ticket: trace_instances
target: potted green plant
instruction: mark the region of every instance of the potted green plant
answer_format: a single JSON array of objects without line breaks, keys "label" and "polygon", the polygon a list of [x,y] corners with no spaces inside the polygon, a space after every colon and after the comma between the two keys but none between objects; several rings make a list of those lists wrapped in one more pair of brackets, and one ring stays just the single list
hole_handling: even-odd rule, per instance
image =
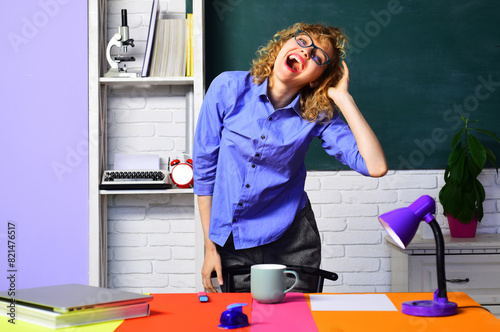
[{"label": "potted green plant", "polygon": [[[444,176],[445,184],[439,192],[439,200],[444,209],[444,213],[447,217],[450,224],[451,237],[474,237],[476,232],[477,222],[481,221],[484,215],[483,208],[483,203],[485,199],[485,191],[483,186],[477,178],[483,169],[487,160],[495,167],[498,175],[498,166],[493,151],[485,147],[474,134],[478,133],[486,135],[493,138],[496,142],[500,143],[500,140],[497,135],[490,131],[470,127],[471,124],[478,121],[461,118],[465,125],[453,136],[451,143],[451,152],[448,159],[448,164]],[[455,225],[465,227],[465,234],[460,230],[455,229]]]}]

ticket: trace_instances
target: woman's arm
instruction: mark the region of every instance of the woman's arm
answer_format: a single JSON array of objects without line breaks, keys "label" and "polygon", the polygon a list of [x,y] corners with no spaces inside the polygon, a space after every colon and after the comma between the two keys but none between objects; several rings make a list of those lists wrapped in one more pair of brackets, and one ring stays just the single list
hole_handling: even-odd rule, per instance
[{"label": "woman's arm", "polygon": [[202,282],[205,289],[211,293],[216,291],[211,280],[211,272],[216,271],[218,281],[221,286],[223,284],[221,259],[216,249],[216,245],[209,239],[209,235],[210,218],[212,202],[212,196],[198,196],[198,203],[204,236],[205,256],[201,273],[202,275]]},{"label": "woman's arm", "polygon": [[380,177],[385,175],[388,169],[387,164],[383,150],[375,134],[359,110],[348,90],[349,76],[349,72],[346,63],[342,61],[344,69],[343,77],[339,82],[336,87],[329,88],[328,93],[329,97],[333,100],[342,113],[354,136],[360,153],[365,161],[369,174],[374,177]]}]

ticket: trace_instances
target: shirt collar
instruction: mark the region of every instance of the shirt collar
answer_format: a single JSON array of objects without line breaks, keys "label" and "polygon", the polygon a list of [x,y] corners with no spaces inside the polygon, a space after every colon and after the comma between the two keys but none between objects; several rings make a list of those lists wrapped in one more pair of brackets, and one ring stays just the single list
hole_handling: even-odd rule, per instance
[{"label": "shirt collar", "polygon": [[[292,109],[300,116],[301,116],[300,105],[300,92],[292,101],[290,104],[282,108],[283,109],[287,109],[291,108]],[[256,90],[258,96],[262,96],[266,98],[268,101],[270,100],[267,94],[268,78],[266,78],[264,82],[258,86]]]}]

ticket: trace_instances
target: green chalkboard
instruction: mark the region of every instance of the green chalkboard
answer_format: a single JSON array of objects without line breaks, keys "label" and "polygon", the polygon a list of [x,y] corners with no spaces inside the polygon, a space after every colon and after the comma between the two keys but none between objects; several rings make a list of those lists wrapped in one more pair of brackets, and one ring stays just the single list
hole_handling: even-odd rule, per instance
[{"label": "green chalkboard", "polygon": [[[206,0],[205,4],[206,40],[206,81],[208,86],[215,76],[226,70],[248,70],[258,47],[266,43],[276,32],[297,22],[322,23],[342,28],[350,40],[351,47],[346,60],[350,71],[350,91],[362,112],[378,136],[386,154],[390,169],[426,169],[445,168],[451,137],[460,124],[460,114],[479,120],[478,126],[500,134],[500,1],[429,0],[373,0],[369,1],[343,0],[298,1],[286,0]],[[311,146],[306,163],[308,170],[333,170],[346,168],[323,151],[320,140],[315,140]],[[500,150],[487,140],[486,145],[493,149],[500,158]]]}]

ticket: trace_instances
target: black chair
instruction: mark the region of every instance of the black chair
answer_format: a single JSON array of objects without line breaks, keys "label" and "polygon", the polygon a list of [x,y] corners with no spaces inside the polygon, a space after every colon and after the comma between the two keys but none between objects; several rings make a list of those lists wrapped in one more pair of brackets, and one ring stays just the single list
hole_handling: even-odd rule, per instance
[{"label": "black chair", "polygon": [[[323,292],[324,279],[335,281],[338,279],[338,275],[336,273],[324,270],[317,268],[294,266],[287,265],[285,269],[290,270],[297,272],[299,276],[306,276],[315,277],[311,279],[316,281],[315,289],[318,294]],[[222,273],[225,283],[221,288],[222,292],[234,292],[233,277],[236,275],[243,275],[250,274],[251,270],[251,266],[243,266],[239,267],[235,267],[223,269]],[[214,270],[211,275],[212,278],[216,278],[216,274]]]}]

